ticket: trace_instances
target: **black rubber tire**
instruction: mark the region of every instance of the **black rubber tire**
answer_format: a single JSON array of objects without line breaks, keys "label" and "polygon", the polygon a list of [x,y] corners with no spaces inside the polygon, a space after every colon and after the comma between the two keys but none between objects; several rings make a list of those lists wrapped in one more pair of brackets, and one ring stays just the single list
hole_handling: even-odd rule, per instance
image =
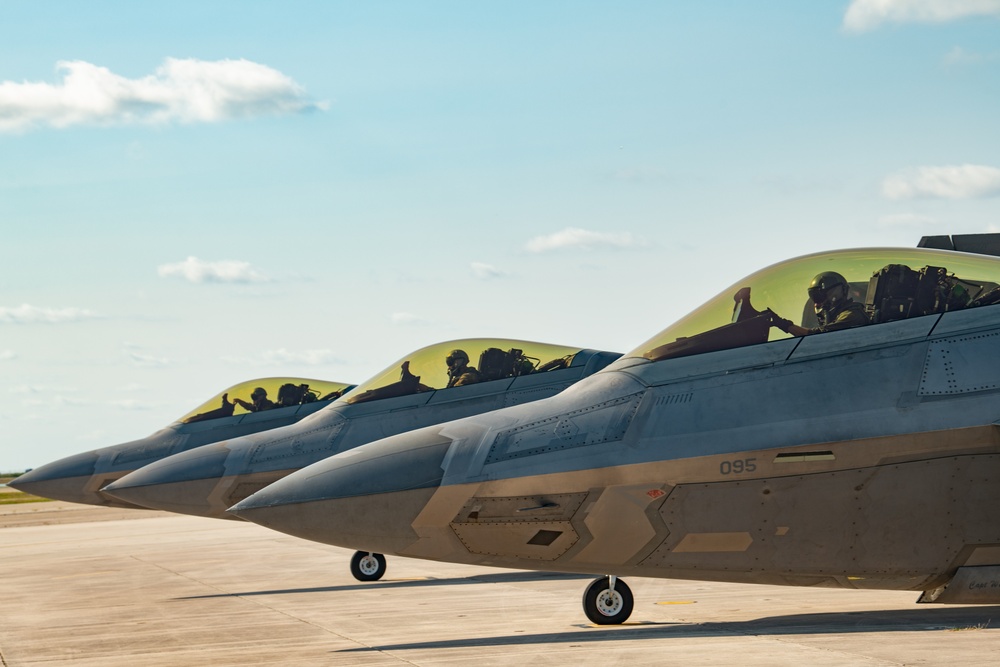
[{"label": "black rubber tire", "polygon": [[632,613],[634,602],[632,592],[623,580],[617,578],[613,594],[610,589],[608,576],[593,580],[584,593],[583,600],[583,606],[586,616],[594,623],[600,625],[614,625],[624,623]]},{"label": "black rubber tire", "polygon": [[384,555],[378,553],[360,552],[355,553],[351,560],[350,569],[353,576],[359,581],[368,582],[376,581],[382,578],[386,571],[386,560]]}]

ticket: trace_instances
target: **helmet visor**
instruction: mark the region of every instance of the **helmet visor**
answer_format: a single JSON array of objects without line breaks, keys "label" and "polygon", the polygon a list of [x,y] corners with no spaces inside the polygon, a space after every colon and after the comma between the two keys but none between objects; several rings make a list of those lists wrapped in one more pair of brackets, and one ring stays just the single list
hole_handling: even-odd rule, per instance
[{"label": "helmet visor", "polygon": [[816,304],[822,303],[826,300],[829,290],[818,286],[808,288],[808,294],[811,300]]}]

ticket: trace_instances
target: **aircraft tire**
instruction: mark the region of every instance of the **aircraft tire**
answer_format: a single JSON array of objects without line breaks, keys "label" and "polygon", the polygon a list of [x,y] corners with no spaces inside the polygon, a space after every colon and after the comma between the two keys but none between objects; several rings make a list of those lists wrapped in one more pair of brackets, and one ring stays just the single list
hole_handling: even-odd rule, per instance
[{"label": "aircraft tire", "polygon": [[624,623],[629,617],[633,609],[634,601],[631,590],[621,579],[617,579],[611,591],[609,577],[603,577],[595,580],[588,586],[583,597],[583,605],[585,613],[592,622],[599,625],[612,625]]},{"label": "aircraft tire", "polygon": [[386,560],[383,554],[359,551],[354,554],[351,560],[350,569],[353,576],[358,580],[364,582],[376,581],[382,578],[386,571]]}]

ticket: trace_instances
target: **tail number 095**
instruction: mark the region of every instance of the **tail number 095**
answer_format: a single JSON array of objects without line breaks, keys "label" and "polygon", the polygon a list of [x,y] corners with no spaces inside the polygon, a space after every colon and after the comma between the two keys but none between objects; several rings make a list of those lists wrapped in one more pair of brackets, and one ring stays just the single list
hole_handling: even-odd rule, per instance
[{"label": "tail number 095", "polygon": [[741,474],[753,472],[757,470],[756,462],[756,458],[746,458],[748,459],[728,460],[721,461],[719,470],[721,475]]}]

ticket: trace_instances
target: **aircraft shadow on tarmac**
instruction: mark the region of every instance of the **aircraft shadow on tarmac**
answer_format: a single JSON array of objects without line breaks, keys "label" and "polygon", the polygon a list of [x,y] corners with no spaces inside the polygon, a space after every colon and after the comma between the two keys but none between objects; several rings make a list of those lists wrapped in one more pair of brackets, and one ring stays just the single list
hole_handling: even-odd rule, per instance
[{"label": "aircraft shadow on tarmac", "polygon": [[334,653],[377,652],[400,650],[422,650],[534,644],[550,644],[591,643],[626,639],[670,639],[774,635],[810,635],[922,631],[946,631],[984,629],[992,626],[992,619],[1000,619],[1000,606],[950,608],[948,609],[891,610],[786,615],[761,618],[748,621],[710,623],[638,622],[617,626],[576,626],[589,628],[581,631],[519,634],[496,637],[471,637],[449,640],[363,647],[339,650]]},{"label": "aircraft shadow on tarmac", "polygon": [[593,579],[593,575],[541,572],[513,572],[507,573],[485,574],[454,578],[439,578],[392,580],[337,586],[268,590],[179,597],[174,600],[195,600],[202,599],[275,595],[366,590],[377,588],[403,588],[445,585],[487,583],[491,584],[528,582],[546,580],[570,580]]}]

